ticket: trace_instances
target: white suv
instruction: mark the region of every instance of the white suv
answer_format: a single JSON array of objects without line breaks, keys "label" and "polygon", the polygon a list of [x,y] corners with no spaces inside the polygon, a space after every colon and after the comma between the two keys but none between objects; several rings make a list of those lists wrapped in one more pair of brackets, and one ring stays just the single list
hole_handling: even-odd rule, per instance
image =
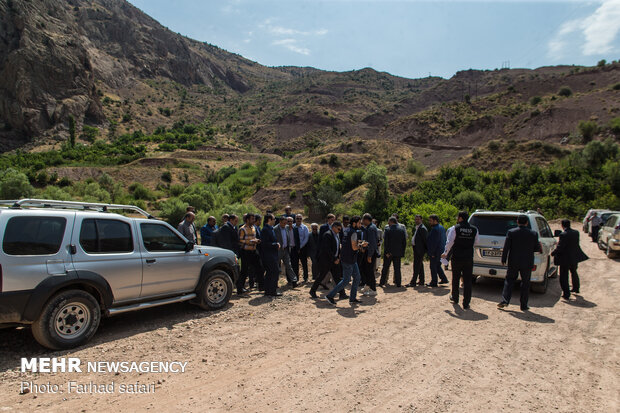
[{"label": "white suv", "polygon": [[551,258],[551,252],[555,249],[557,242],[545,218],[535,211],[520,212],[510,211],[487,211],[477,210],[471,216],[468,222],[478,228],[479,234],[479,243],[475,245],[474,264],[473,274],[475,279],[477,277],[506,278],[507,267],[501,265],[501,258],[507,232],[511,229],[517,227],[517,219],[519,215],[527,215],[529,222],[527,227],[537,232],[543,249],[543,253],[535,253],[534,265],[531,278],[531,290],[538,293],[545,293],[548,285],[548,279],[556,274],[556,269]]},{"label": "white suv", "polygon": [[[214,247],[196,246],[183,237],[176,229],[134,206],[47,200],[0,201],[10,207],[0,207],[0,327],[19,324],[29,325],[36,340],[44,346],[53,349],[71,348],[83,344],[93,336],[102,317],[170,303],[190,300],[206,309],[221,309],[229,301],[239,270],[235,253]],[[108,212],[113,209],[126,210],[139,213],[146,218],[136,218]]]}]

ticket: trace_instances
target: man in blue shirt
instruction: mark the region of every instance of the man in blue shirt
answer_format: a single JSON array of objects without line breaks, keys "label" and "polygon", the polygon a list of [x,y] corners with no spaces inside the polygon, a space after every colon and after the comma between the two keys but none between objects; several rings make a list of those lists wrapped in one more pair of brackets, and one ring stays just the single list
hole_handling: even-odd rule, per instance
[{"label": "man in blue shirt", "polygon": [[212,245],[212,235],[214,231],[218,230],[218,226],[217,226],[215,217],[211,216],[207,219],[206,224],[200,229],[201,241],[201,245]]},{"label": "man in blue shirt", "polygon": [[295,218],[295,223],[293,227],[294,242],[295,246],[291,252],[291,256],[293,269],[299,280],[299,268],[300,260],[303,271],[304,282],[308,282],[308,264],[307,260],[308,256],[307,251],[307,245],[309,237],[309,230],[303,223],[303,217],[301,214],[297,214]]}]

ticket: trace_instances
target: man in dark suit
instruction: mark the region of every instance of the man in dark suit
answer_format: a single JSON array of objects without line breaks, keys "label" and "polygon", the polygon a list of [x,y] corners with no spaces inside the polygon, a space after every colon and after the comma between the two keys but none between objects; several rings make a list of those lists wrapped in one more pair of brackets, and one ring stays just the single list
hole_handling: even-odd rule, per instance
[{"label": "man in dark suit", "polygon": [[441,256],[444,252],[447,239],[446,230],[439,222],[439,217],[435,214],[429,215],[429,222],[431,226],[431,229],[428,235],[427,242],[428,253],[430,261],[431,282],[426,286],[433,287],[438,287],[438,284],[445,284],[449,283],[447,278],[441,265]]},{"label": "man in dark suit", "polygon": [[427,240],[428,234],[427,228],[423,225],[423,219],[421,215],[415,215],[415,225],[416,225],[414,234],[412,238],[413,254],[414,261],[413,266],[413,275],[411,281],[407,286],[414,287],[417,285],[424,285],[425,280],[423,261],[424,257],[428,250]]},{"label": "man in dark suit", "polygon": [[378,245],[377,234],[378,230],[372,221],[372,217],[369,213],[363,214],[362,222],[363,226],[364,240],[368,241],[368,246],[364,249],[361,260],[361,266],[360,268],[364,287],[363,295],[376,296],[375,261],[376,263]]},{"label": "man in dark suit", "polygon": [[293,288],[297,287],[297,278],[293,270],[291,262],[291,254],[292,244],[294,243],[292,231],[288,226],[286,217],[280,217],[278,224],[274,229],[277,241],[280,245],[279,254],[279,261],[283,266],[286,277],[288,282]]},{"label": "man in dark suit", "polygon": [[[340,274],[341,272],[336,269],[340,264],[340,245],[339,234],[342,229],[342,224],[336,221],[332,224],[331,229],[322,235],[318,253],[319,269],[319,276],[314,282],[310,290],[310,297],[317,298],[316,292],[318,288],[322,283],[326,275],[330,272],[336,284],[338,284],[341,279]],[[348,298],[343,289],[340,293],[340,299]]]},{"label": "man in dark suit", "polygon": [[273,296],[275,297],[283,295],[277,289],[279,274],[278,262],[279,258],[278,252],[280,248],[280,245],[277,241],[274,230],[273,225],[275,221],[275,217],[271,214],[267,213],[264,218],[264,224],[261,233],[261,247],[260,249],[261,261],[266,271],[264,283],[265,292],[265,296]]},{"label": "man in dark suit", "polygon": [[498,305],[499,308],[506,308],[510,302],[514,283],[520,274],[522,282],[521,287],[520,298],[521,310],[525,311],[529,309],[528,304],[531,273],[534,263],[534,252],[542,252],[542,247],[539,241],[537,233],[527,227],[529,218],[525,215],[520,215],[517,219],[518,227],[508,231],[505,242],[501,259],[502,265],[508,265],[502,296],[502,300]]},{"label": "man in dark suit", "polygon": [[330,214],[327,215],[327,222],[320,226],[319,231],[320,240],[322,240],[322,237],[324,233],[331,229],[332,226],[335,221],[335,215],[334,215],[330,213]]},{"label": "man in dark suit", "polygon": [[403,227],[399,226],[396,217],[390,217],[388,221],[389,226],[384,235],[384,262],[380,282],[380,286],[384,286],[387,284],[390,264],[393,264],[394,270],[394,283],[397,287],[401,287],[401,258],[404,256],[407,243],[406,233]]},{"label": "man in dark suit", "polygon": [[[554,264],[559,265],[559,280],[563,293],[562,297],[568,300],[570,296],[570,292],[579,293],[580,285],[579,278],[577,272],[578,263],[587,260],[588,258],[579,246],[579,232],[570,228],[570,220],[565,219],[561,221],[563,231],[559,236],[559,242],[557,248],[551,253],[554,257]],[[570,270],[573,290],[569,290],[568,276]]]},{"label": "man in dark suit", "polygon": [[318,278],[319,272],[319,266],[317,257],[318,253],[319,241],[319,226],[315,223],[311,223],[311,231],[309,234],[307,246],[307,253],[311,260],[312,266],[312,279],[315,280]]},{"label": "man in dark suit", "polygon": [[238,257],[240,253],[239,235],[237,231],[236,226],[238,219],[237,215],[231,214],[227,222],[220,228],[219,233],[217,237],[217,246],[224,249],[227,249],[234,252]]}]

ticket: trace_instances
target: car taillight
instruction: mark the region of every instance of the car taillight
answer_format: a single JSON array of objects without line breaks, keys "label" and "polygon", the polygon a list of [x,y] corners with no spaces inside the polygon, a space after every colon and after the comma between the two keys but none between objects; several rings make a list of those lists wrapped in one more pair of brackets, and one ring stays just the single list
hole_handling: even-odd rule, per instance
[{"label": "car taillight", "polygon": [[536,271],[537,267],[537,265],[533,265],[532,272]]}]

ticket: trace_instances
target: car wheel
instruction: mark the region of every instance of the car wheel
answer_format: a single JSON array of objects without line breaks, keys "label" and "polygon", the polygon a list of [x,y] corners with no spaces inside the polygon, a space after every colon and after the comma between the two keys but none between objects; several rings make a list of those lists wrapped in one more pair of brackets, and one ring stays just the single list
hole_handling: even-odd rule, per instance
[{"label": "car wheel", "polygon": [[549,279],[548,275],[549,269],[549,260],[548,258],[547,265],[544,275],[544,278],[542,282],[532,283],[530,288],[532,292],[543,294],[546,292],[548,285]]},{"label": "car wheel", "polygon": [[225,271],[220,270],[216,270],[207,274],[207,275],[199,292],[200,301],[199,302],[200,307],[206,310],[215,310],[223,307],[228,303],[233,291],[233,286],[231,278]]},{"label": "car wheel", "polygon": [[54,350],[74,348],[87,342],[95,333],[100,323],[101,311],[98,301],[90,294],[81,290],[67,290],[54,295],[45,305],[39,318],[33,323],[31,328],[34,338],[43,346]]},{"label": "car wheel", "polygon": [[616,254],[616,252],[611,249],[609,243],[608,241],[606,251],[606,256],[609,258],[615,258]]},{"label": "car wheel", "polygon": [[602,242],[602,238],[600,233],[598,237],[598,243],[597,241],[598,247],[601,250],[605,250],[605,247],[603,243]]}]

